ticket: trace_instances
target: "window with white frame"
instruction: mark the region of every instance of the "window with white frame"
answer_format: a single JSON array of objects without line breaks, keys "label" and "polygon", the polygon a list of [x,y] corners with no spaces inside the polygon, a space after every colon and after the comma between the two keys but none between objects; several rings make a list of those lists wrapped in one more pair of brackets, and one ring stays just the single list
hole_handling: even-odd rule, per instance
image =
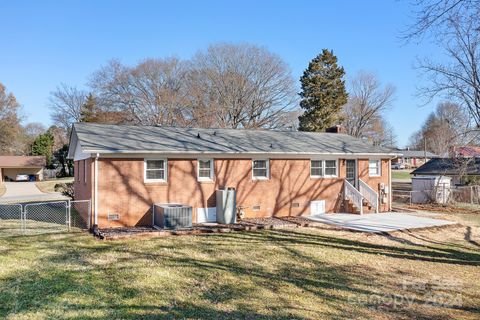
[{"label": "window with white frame", "polygon": [[331,177],[337,177],[338,173],[337,170],[337,160],[311,160],[311,174],[310,174],[312,178]]},{"label": "window with white frame", "polygon": [[269,173],[269,161],[264,159],[260,160],[253,160],[252,167],[252,175],[253,179],[268,179]]},{"label": "window with white frame", "polygon": [[380,160],[369,160],[369,176],[379,176],[381,175],[381,171]]},{"label": "window with white frame", "polygon": [[164,159],[145,159],[145,181],[148,182],[153,182],[158,181],[162,182],[167,180],[167,161]]},{"label": "window with white frame", "polygon": [[311,176],[314,177],[321,177],[324,175],[323,172],[323,161],[321,160],[311,160]]},{"label": "window with white frame", "polygon": [[199,182],[200,181],[212,181],[213,179],[214,173],[214,164],[213,159],[199,159],[197,168],[198,168],[197,173]]}]

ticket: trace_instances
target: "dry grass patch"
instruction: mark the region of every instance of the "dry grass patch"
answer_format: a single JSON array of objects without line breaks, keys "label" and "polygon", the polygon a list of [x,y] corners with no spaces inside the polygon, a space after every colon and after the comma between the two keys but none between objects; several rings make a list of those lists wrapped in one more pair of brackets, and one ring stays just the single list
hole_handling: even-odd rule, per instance
[{"label": "dry grass patch", "polygon": [[[317,319],[334,318],[371,319],[445,319],[452,318],[479,319],[480,285],[478,278],[480,267],[480,245],[474,241],[479,237],[479,226],[471,222],[463,227],[456,228],[445,235],[443,231],[430,231],[408,232],[387,236],[349,232],[327,227],[220,234],[101,242],[84,233],[66,233],[54,235],[18,236],[0,227],[0,246],[2,261],[0,268],[0,318],[19,319],[67,318],[112,319],[160,318],[255,319]],[[470,227],[470,241],[466,234],[466,227]]]},{"label": "dry grass patch", "polygon": [[69,183],[74,181],[72,177],[69,177],[65,178],[61,178],[53,180],[49,180],[39,181],[35,182],[36,185],[38,189],[44,193],[54,193],[55,191],[55,185],[59,183]]}]

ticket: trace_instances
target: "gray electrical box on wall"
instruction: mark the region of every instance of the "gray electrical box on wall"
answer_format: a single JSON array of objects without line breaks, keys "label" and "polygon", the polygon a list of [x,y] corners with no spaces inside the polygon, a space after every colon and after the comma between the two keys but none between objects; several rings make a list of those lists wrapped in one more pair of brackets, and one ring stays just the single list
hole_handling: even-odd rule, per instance
[{"label": "gray electrical box on wall", "polygon": [[216,190],[216,219],[217,223],[226,224],[231,224],[236,223],[236,190],[233,188],[229,188],[224,190]]}]

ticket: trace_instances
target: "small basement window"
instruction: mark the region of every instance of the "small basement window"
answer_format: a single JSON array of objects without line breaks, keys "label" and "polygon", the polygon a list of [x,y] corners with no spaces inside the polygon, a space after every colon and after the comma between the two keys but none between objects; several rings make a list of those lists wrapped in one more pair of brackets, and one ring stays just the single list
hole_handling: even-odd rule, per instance
[{"label": "small basement window", "polygon": [[269,160],[253,160],[252,167],[252,175],[253,179],[268,179],[269,173]]},{"label": "small basement window", "polygon": [[379,176],[381,175],[381,171],[380,160],[369,160],[369,176]]},{"label": "small basement window", "polygon": [[167,161],[164,159],[145,159],[145,175],[144,177],[146,182],[163,182],[167,181]]},{"label": "small basement window", "polygon": [[212,181],[213,179],[214,173],[213,175],[214,169],[214,164],[213,159],[199,159],[198,162],[198,169],[197,171],[198,181]]}]

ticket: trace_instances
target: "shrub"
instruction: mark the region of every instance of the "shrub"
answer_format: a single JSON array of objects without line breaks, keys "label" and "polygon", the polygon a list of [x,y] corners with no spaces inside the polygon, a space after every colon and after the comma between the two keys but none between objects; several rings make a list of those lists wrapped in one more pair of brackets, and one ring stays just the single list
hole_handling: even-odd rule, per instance
[{"label": "shrub", "polygon": [[72,198],[74,197],[74,188],[73,183],[59,183],[54,186],[54,190],[61,193],[65,196]]}]

